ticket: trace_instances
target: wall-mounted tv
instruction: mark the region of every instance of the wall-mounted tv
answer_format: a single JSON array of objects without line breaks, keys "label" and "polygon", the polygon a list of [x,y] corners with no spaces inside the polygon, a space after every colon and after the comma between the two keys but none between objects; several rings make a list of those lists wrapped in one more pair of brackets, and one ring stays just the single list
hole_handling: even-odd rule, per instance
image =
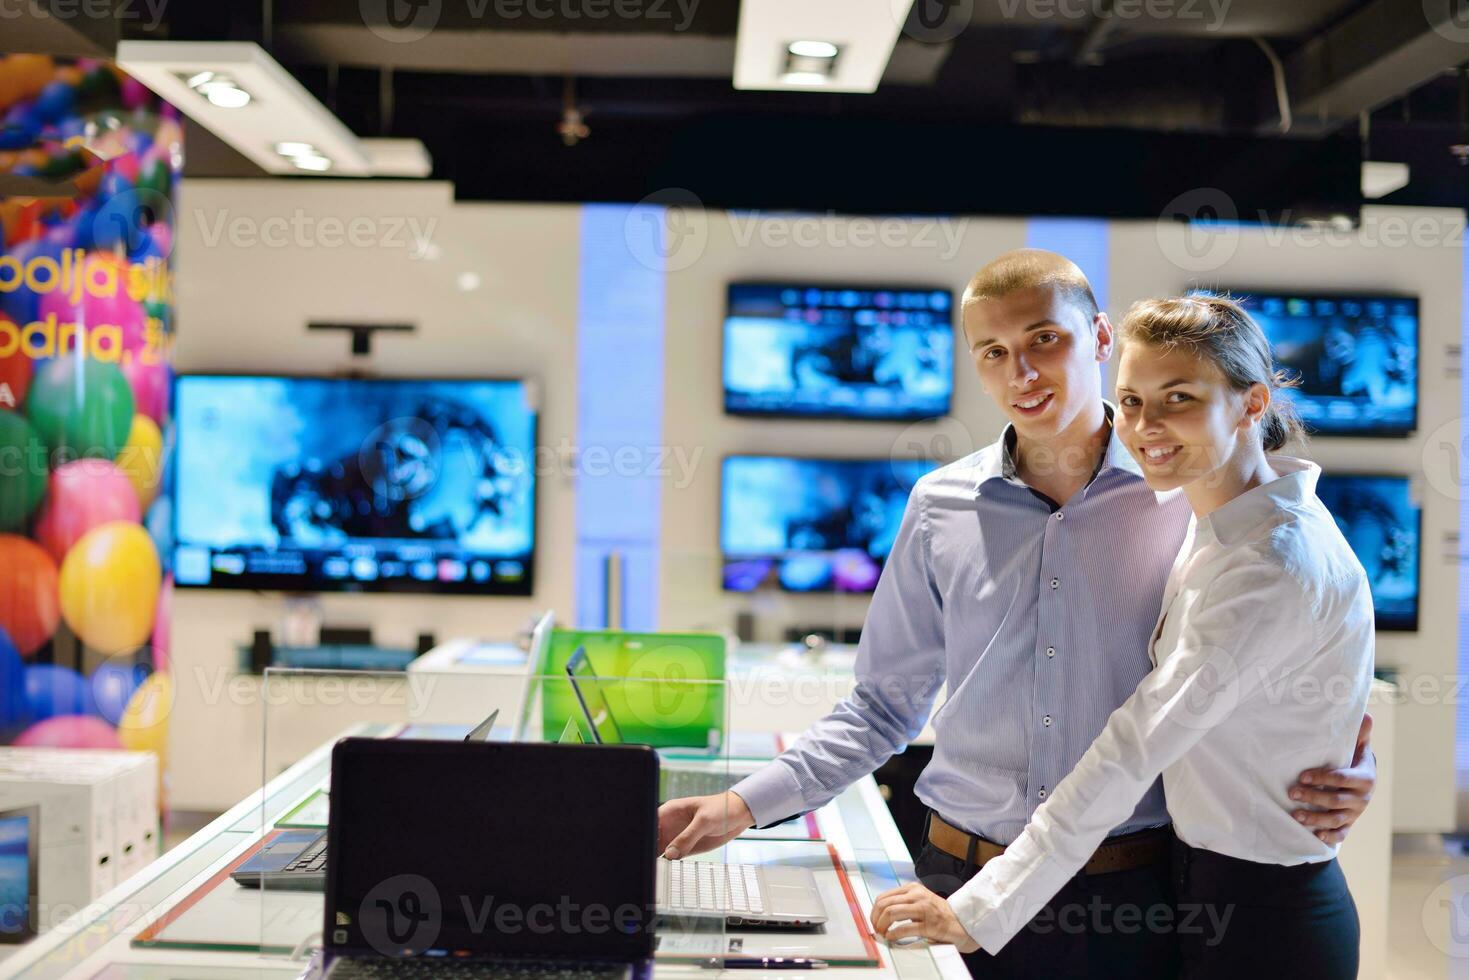
[{"label": "wall-mounted tv", "polygon": [[1414,499],[1408,477],[1388,475],[1323,474],[1318,483],[1317,495],[1334,516],[1342,532],[1365,569],[1370,583],[1377,624],[1379,630],[1412,631],[1419,627],[1421,507]]},{"label": "wall-mounted tv", "polygon": [[875,588],[882,567],[896,537],[911,490],[919,478],[939,464],[918,460],[846,460],[761,456],[727,456],[722,465],[721,537],[724,590],[744,593],[768,586],[794,592],[868,592]]},{"label": "wall-mounted tv", "polygon": [[174,574],[178,586],[322,591],[385,591],[530,595],[534,572],[536,399],[531,384],[521,380],[401,380],[195,375],[178,378]]},{"label": "wall-mounted tv", "polygon": [[1271,343],[1278,366],[1300,380],[1299,387],[1286,393],[1310,432],[1326,436],[1404,436],[1416,429],[1418,404],[1419,306],[1417,298],[1397,296],[1303,294],[1230,290],[1260,324]]},{"label": "wall-mounted tv", "polygon": [[941,416],[950,411],[954,366],[951,290],[937,288],[887,288],[748,283],[730,285],[724,332],[723,370],[726,412],[732,414],[880,420],[906,420]]}]

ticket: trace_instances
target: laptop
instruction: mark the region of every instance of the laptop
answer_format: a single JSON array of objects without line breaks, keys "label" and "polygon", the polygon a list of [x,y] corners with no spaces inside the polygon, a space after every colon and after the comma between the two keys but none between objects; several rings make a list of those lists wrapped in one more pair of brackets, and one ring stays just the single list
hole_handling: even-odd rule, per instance
[{"label": "laptop", "polygon": [[[725,917],[727,924],[797,928],[821,925],[828,919],[815,877],[809,869],[697,860],[669,861],[658,858],[658,913],[675,918]],[[594,745],[622,745],[623,733],[608,703],[598,677],[583,646],[578,646],[568,661],[566,672]],[[716,772],[660,769],[660,800],[696,795],[712,795],[726,791],[743,776]]]},{"label": "laptop", "polygon": [[[233,871],[230,877],[241,886],[286,890],[321,891],[325,888],[327,840],[327,832],[314,829],[284,830],[266,842],[259,851]],[[488,740],[499,714],[499,709],[495,709],[465,736],[465,742],[480,742]]]},{"label": "laptop", "polygon": [[[599,677],[593,666],[584,646],[578,646],[568,660],[565,670],[591,738],[597,744],[624,744],[622,730],[608,703]],[[660,772],[660,801],[693,796],[715,795],[729,790],[749,773],[733,773],[693,769],[665,768]]]},{"label": "laptop", "polygon": [[320,969],[329,978],[465,976],[512,980],[643,980],[650,977],[654,940],[657,757],[648,747],[622,746],[596,752],[572,745],[497,742],[479,743],[348,738],[334,746],[323,945]]}]

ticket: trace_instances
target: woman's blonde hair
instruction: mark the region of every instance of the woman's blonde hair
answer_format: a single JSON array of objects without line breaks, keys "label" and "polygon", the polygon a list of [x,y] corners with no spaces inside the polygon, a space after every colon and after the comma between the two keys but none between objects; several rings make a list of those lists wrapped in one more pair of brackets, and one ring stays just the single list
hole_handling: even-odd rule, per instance
[{"label": "woman's blonde hair", "polygon": [[1239,303],[1225,295],[1195,294],[1182,297],[1149,299],[1134,303],[1124,317],[1119,330],[1122,343],[1136,341],[1166,350],[1181,347],[1214,364],[1233,388],[1242,392],[1257,384],[1265,385],[1272,397],[1261,423],[1263,448],[1270,453],[1280,449],[1293,438],[1304,438],[1304,431],[1295,412],[1285,400],[1274,397],[1279,390],[1296,386],[1299,382],[1275,368],[1270,346],[1262,329]]}]

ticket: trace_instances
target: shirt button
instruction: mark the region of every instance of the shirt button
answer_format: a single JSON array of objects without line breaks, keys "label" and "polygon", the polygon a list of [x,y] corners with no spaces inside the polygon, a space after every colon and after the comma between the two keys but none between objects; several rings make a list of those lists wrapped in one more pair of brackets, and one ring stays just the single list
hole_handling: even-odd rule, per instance
[{"label": "shirt button", "polygon": [[1059,523],[1059,521],[1064,521],[1065,516],[1064,512],[1059,512],[1059,510],[1056,514],[1056,519]]},{"label": "shirt button", "polygon": [[1057,589],[1059,586],[1059,578],[1051,578],[1050,585],[1052,589]]},{"label": "shirt button", "polygon": [[1043,719],[1043,725],[1049,727],[1052,723],[1052,716],[1046,715]]},{"label": "shirt button", "polygon": [[1047,793],[1045,789],[1038,790],[1038,798],[1043,800],[1047,797]]},{"label": "shirt button", "polygon": [[1045,652],[1048,658],[1053,658],[1056,652],[1054,647],[1048,647]]}]

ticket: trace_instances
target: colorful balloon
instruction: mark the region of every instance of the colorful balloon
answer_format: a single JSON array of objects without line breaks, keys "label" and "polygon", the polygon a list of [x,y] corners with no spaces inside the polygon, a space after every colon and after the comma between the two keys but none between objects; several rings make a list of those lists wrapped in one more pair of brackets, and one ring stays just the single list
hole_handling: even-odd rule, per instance
[{"label": "colorful balloon", "polygon": [[110,654],[133,649],[145,643],[151,634],[160,586],[161,569],[154,545],[147,532],[137,524],[119,521],[104,524],[86,533],[67,554],[60,569],[59,584],[61,613],[67,624],[89,647]]},{"label": "colorful balloon", "polygon": [[0,534],[0,627],[6,631],[23,658],[29,658],[51,638],[59,624],[58,575],[56,563],[40,546],[18,535]]},{"label": "colorful balloon", "polygon": [[126,443],[133,419],[133,396],[126,379],[116,365],[101,362],[73,353],[46,363],[34,378],[27,399],[26,412],[54,454],[69,459],[88,457],[113,459]]},{"label": "colorful balloon", "polygon": [[153,665],[156,671],[169,671],[171,659],[171,605],[174,588],[173,576],[167,573],[162,581],[151,641]]},{"label": "colorful balloon", "polygon": [[161,432],[157,424],[150,418],[144,415],[136,415],[127,442],[118,456],[118,465],[133,487],[141,507],[145,511],[151,506],[159,491],[164,467],[164,456]]},{"label": "colorful balloon", "polygon": [[40,503],[45,493],[47,462],[47,451],[44,443],[26,417],[8,409],[0,408],[0,531],[19,529]]},{"label": "colorful balloon", "polygon": [[172,368],[165,363],[147,364],[135,359],[122,365],[122,370],[134,394],[135,412],[152,420],[160,426],[164,424],[169,410],[172,379]]},{"label": "colorful balloon", "polygon": [[117,734],[123,746],[133,751],[151,751],[163,758],[167,755],[168,720],[173,706],[173,689],[170,675],[166,673],[154,673],[147,677],[132,696],[118,725]]},{"label": "colorful balloon", "polygon": [[33,722],[59,716],[93,714],[93,704],[87,682],[74,669],[52,664],[35,664],[26,668],[24,682],[28,720]]},{"label": "colorful balloon", "polygon": [[94,670],[90,679],[90,694],[96,713],[114,725],[120,724],[128,705],[134,694],[151,672],[141,665],[129,663],[103,663]]},{"label": "colorful balloon", "polygon": [[66,715],[51,718],[38,722],[20,734],[12,744],[21,747],[116,749],[124,747],[116,730],[100,718],[90,715]]},{"label": "colorful balloon", "polygon": [[73,547],[88,531],[113,521],[140,522],[142,510],[132,478],[115,464],[104,460],[84,459],[64,463],[51,474],[45,502],[36,521],[34,537],[59,564]]},{"label": "colorful balloon", "polygon": [[14,644],[4,630],[0,628],[0,729],[11,728],[27,720],[29,714],[25,682],[25,667]]}]

